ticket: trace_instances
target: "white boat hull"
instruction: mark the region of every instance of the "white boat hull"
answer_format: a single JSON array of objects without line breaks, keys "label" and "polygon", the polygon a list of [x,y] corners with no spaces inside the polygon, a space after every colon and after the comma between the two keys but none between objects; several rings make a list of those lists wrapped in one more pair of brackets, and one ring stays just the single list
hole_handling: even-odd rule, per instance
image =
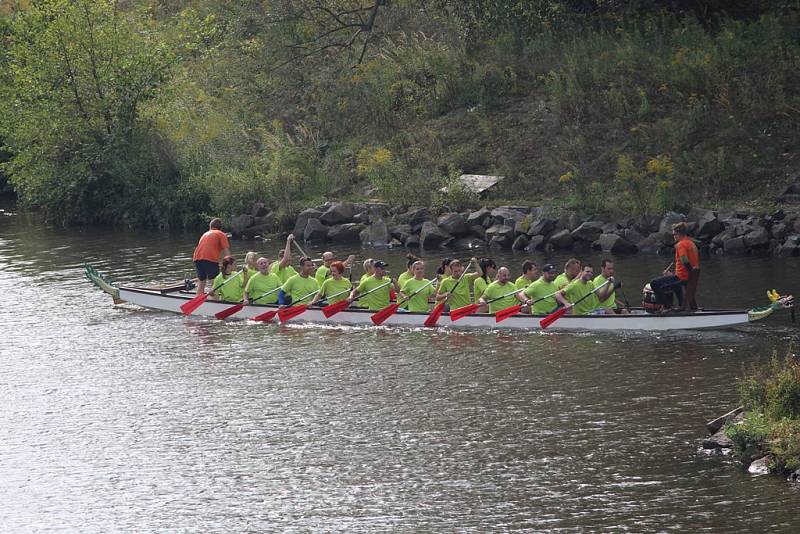
[{"label": "white boat hull", "polygon": [[[694,312],[657,315],[646,313],[642,310],[636,310],[630,315],[616,315],[564,316],[550,326],[547,330],[626,331],[657,331],[724,328],[749,323],[748,310],[706,310]],[[497,323],[493,314],[474,314],[453,322],[445,312],[438,321],[438,326],[443,327],[486,329],[490,328],[507,329],[540,330],[539,320],[543,317],[519,314]],[[180,306],[194,296],[187,293],[165,293],[152,289],[119,287],[119,298],[129,303],[152,309],[181,313]],[[371,317],[374,312],[356,309],[345,310],[327,319],[319,308],[310,308],[288,322],[293,323],[310,323],[330,325],[372,325]],[[384,322],[382,326],[422,327],[428,313],[398,312]],[[207,300],[190,315],[210,318],[233,305],[229,303]],[[251,319],[267,311],[277,309],[277,305],[249,305],[226,319]]]}]

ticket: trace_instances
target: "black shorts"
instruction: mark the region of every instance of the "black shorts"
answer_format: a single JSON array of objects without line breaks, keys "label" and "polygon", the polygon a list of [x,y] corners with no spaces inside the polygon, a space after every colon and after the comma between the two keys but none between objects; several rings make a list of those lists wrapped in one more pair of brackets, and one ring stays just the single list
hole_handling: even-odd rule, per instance
[{"label": "black shorts", "polygon": [[197,274],[199,280],[213,280],[219,273],[219,263],[207,260],[195,260],[194,262]]}]

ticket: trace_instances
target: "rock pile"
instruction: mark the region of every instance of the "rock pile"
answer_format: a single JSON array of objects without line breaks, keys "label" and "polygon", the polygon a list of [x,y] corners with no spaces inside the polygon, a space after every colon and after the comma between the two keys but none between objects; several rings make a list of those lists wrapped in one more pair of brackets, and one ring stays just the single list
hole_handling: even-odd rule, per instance
[{"label": "rock pile", "polygon": [[[480,247],[521,250],[526,252],[564,250],[599,250],[616,254],[647,253],[668,253],[672,247],[671,225],[678,222],[686,222],[691,236],[702,250],[711,254],[748,254],[787,257],[800,255],[800,211],[787,213],[782,210],[763,216],[731,211],[693,208],[686,213],[669,212],[663,215],[646,215],[616,220],[585,219],[572,212],[557,213],[549,207],[502,206],[495,208],[484,207],[476,211],[435,213],[428,208],[416,207],[393,207],[378,203],[335,202],[302,211],[296,218],[293,233],[305,242],[360,243],[366,246],[421,247],[425,249],[446,248],[466,249]],[[269,227],[274,217],[260,205],[255,205],[252,213],[234,217],[230,224],[235,235],[250,236]]]}]

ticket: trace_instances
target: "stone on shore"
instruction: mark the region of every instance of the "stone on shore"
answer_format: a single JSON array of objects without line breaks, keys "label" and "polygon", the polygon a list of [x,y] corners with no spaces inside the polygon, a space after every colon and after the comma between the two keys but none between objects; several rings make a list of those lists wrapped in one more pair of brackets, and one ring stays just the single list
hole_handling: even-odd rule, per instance
[{"label": "stone on shore", "polygon": [[542,218],[533,221],[529,227],[527,231],[527,235],[532,237],[537,235],[546,236],[550,234],[555,230],[556,222],[555,220],[547,218]]},{"label": "stone on shore", "polygon": [[421,246],[425,249],[436,248],[442,245],[453,238],[449,233],[444,231],[431,221],[425,221],[422,225],[419,237]]},{"label": "stone on shore", "polygon": [[248,228],[254,225],[255,219],[252,215],[248,214],[243,214],[241,215],[235,216],[231,219],[230,224],[230,229],[232,233],[236,235],[240,235]]},{"label": "stone on shore", "polygon": [[328,237],[329,228],[323,224],[319,219],[312,218],[307,221],[305,229],[303,231],[303,240],[306,242],[321,243],[326,241]]},{"label": "stone on shore", "polygon": [[533,252],[538,251],[544,249],[544,247],[546,240],[545,236],[541,235],[533,235],[530,239],[524,250],[527,252]]},{"label": "stone on shore", "polygon": [[484,207],[469,214],[466,221],[469,226],[478,225],[482,225],[485,219],[491,216],[491,212],[488,208]]},{"label": "stone on shore", "polygon": [[355,214],[355,210],[354,205],[350,202],[337,202],[330,206],[319,218],[322,223],[331,226],[349,222],[351,222]]},{"label": "stone on shore", "polygon": [[308,220],[313,218],[318,219],[322,215],[321,211],[311,208],[304,210],[297,216],[293,232],[295,236],[299,239],[303,237],[304,233]]},{"label": "stone on shore", "polygon": [[503,225],[513,227],[515,226],[516,222],[523,219],[525,215],[516,209],[508,207],[500,207],[491,211],[491,215],[494,219],[494,225]]},{"label": "stone on shore", "polygon": [[549,237],[548,243],[552,245],[556,249],[566,249],[572,247],[573,239],[569,229],[565,228],[556,232]]},{"label": "stone on shore", "polygon": [[337,243],[347,243],[360,241],[360,233],[365,229],[364,225],[356,223],[345,223],[330,227],[327,237],[330,242]]},{"label": "stone on shore", "polygon": [[602,251],[617,254],[631,254],[637,252],[637,246],[621,236],[616,234],[607,233],[601,235],[599,238],[599,245]]},{"label": "stone on shore", "polygon": [[698,208],[692,208],[687,215],[687,220],[696,223],[696,227],[694,234],[697,238],[706,241],[711,239],[724,230],[724,225],[717,217],[716,213],[711,210]]},{"label": "stone on shore", "polygon": [[527,236],[525,234],[521,234],[516,237],[511,246],[512,250],[524,250],[527,245],[529,241]]},{"label": "stone on shore", "polygon": [[763,247],[769,243],[770,237],[766,228],[762,227],[759,227],[752,230],[743,236],[745,245],[749,248]]},{"label": "stone on shore", "polygon": [[499,224],[495,224],[486,230],[486,239],[492,247],[493,246],[503,248],[508,248],[512,243],[514,239],[514,228],[511,226]]},{"label": "stone on shore", "polygon": [[576,241],[584,241],[593,242],[598,239],[603,232],[603,223],[594,221],[589,221],[581,224],[574,230],[571,233],[571,237]]},{"label": "stone on shore", "polygon": [[388,246],[390,239],[390,235],[386,223],[379,215],[367,228],[368,232],[367,236],[368,244],[372,246],[379,247]]},{"label": "stone on shore", "polygon": [[466,220],[459,213],[449,213],[443,215],[438,218],[437,223],[438,227],[443,231],[453,236],[459,237],[468,235],[470,231]]}]

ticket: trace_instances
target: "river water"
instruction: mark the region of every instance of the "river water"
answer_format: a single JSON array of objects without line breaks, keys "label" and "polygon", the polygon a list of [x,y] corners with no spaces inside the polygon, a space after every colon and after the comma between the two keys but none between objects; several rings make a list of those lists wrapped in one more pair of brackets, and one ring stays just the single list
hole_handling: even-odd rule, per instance
[{"label": "river water", "polygon": [[[0,527],[4,532],[45,531],[429,531],[567,530],[572,531],[797,531],[800,489],[775,476],[754,476],[699,449],[705,422],[736,406],[735,381],[745,367],[800,339],[800,328],[785,313],[758,324],[726,331],[653,334],[524,333],[301,327],[212,321],[113,305],[109,297],[89,285],[81,272],[86,261],[119,282],[175,281],[190,273],[195,234],[134,233],[113,229],[66,229],[46,227],[8,209],[0,213],[0,319],[3,334],[0,388]],[[762,305],[767,287],[800,294],[798,259],[706,258],[698,301],[707,307]],[[633,302],[643,281],[657,274],[671,259],[654,256],[618,257],[617,272]],[[401,272],[402,251],[334,249],[388,260],[394,273]],[[281,243],[235,242],[236,254],[253,248],[273,258]],[[517,269],[524,257],[498,253],[495,257]],[[532,258],[562,263],[565,255]],[[427,252],[424,257],[438,261],[443,252]],[[583,257],[599,264],[600,256],[592,253]]]}]

